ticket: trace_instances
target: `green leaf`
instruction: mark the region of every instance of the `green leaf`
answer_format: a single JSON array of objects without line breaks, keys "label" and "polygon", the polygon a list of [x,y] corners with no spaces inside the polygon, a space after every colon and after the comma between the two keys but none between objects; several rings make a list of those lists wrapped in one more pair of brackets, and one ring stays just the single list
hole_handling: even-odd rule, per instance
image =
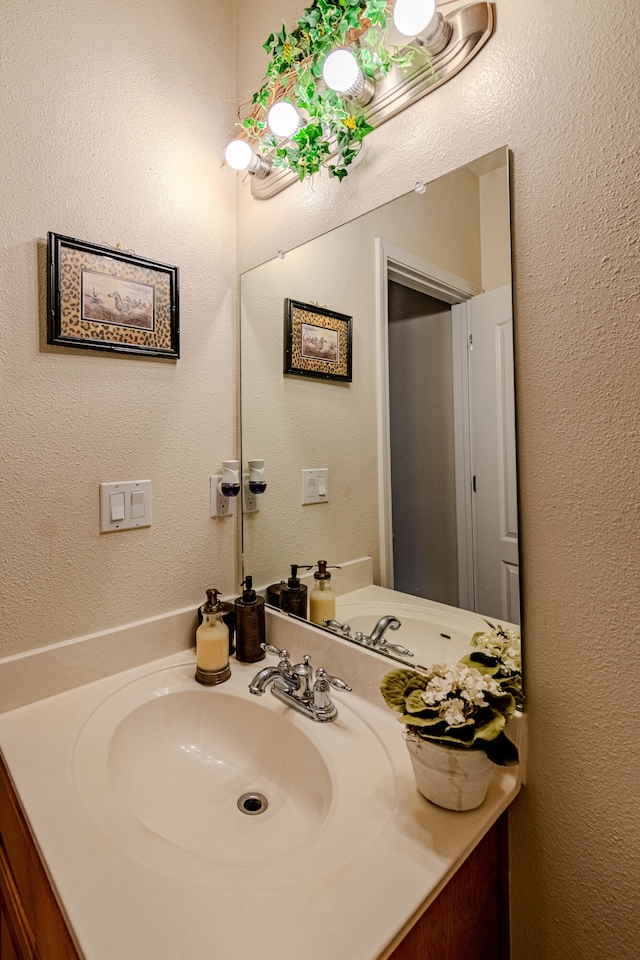
[{"label": "green leaf", "polygon": [[500,733],[495,739],[487,741],[483,743],[483,749],[490,760],[494,763],[501,766],[510,766],[518,764],[519,760],[518,751],[516,747],[508,737],[504,733]]},{"label": "green leaf", "polygon": [[[399,712],[403,713],[405,709],[405,691],[408,685],[413,682],[417,674],[412,669],[397,669],[386,674],[382,679],[380,688],[383,697],[390,708]],[[423,689],[426,689],[426,681]],[[415,685],[412,689],[416,689]]]},{"label": "green leaf", "polygon": [[484,675],[494,676],[499,670],[499,665],[497,660],[479,652],[473,653],[460,658],[460,662],[477,670]]},{"label": "green leaf", "polygon": [[433,707],[429,707],[422,698],[422,690],[413,690],[409,695],[405,695],[405,711],[413,715],[418,714],[424,714],[427,716],[432,716],[438,712]]}]

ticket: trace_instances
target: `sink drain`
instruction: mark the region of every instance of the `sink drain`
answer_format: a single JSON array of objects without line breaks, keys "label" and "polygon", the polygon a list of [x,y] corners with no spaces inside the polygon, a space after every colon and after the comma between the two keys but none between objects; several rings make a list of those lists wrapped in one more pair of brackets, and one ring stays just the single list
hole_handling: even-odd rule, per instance
[{"label": "sink drain", "polygon": [[243,813],[247,815],[257,815],[262,813],[268,808],[268,802],[265,796],[259,793],[253,792],[242,794],[237,802],[238,809]]}]

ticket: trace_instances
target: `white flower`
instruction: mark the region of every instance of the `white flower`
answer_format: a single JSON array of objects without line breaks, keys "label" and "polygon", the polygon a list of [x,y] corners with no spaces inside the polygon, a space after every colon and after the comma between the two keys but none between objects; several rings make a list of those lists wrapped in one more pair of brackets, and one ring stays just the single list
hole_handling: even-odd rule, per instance
[{"label": "white flower", "polygon": [[440,716],[445,720],[448,726],[460,726],[465,724],[464,703],[461,699],[456,698],[447,701],[441,705],[439,712]]},{"label": "white flower", "polygon": [[452,680],[446,677],[435,675],[428,682],[427,687],[422,693],[422,698],[428,706],[432,706],[446,699],[452,690]]},{"label": "white flower", "polygon": [[500,661],[506,672],[517,673],[521,672],[521,643],[520,634],[516,631],[500,627],[496,628],[491,625],[489,630],[473,636],[472,643],[480,651]]}]

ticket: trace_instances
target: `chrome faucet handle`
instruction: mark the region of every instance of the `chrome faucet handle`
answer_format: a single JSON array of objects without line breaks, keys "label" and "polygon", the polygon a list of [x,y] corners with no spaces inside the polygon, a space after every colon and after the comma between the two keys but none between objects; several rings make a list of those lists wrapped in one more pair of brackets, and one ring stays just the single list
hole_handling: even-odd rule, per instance
[{"label": "chrome faucet handle", "polygon": [[267,642],[259,644],[264,651],[272,655],[278,656],[280,661],[278,667],[281,672],[290,674],[292,669],[289,652],[285,649],[279,649],[274,645]]},{"label": "chrome faucet handle", "polygon": [[361,631],[357,631],[355,635],[355,641],[363,645],[368,646],[374,646],[374,645],[370,637],[366,635]]},{"label": "chrome faucet handle", "polygon": [[386,652],[394,653],[400,656],[413,657],[414,653],[401,645],[389,643],[384,637],[378,641],[377,648],[383,652],[388,651]]},{"label": "chrome faucet handle", "polygon": [[352,688],[344,681],[340,677],[329,675],[324,668],[320,667],[316,671],[316,684],[328,683],[337,689],[348,692],[352,692]]},{"label": "chrome faucet handle", "polygon": [[277,656],[281,656],[282,653],[285,653],[287,657],[289,656],[288,652],[279,648],[272,644],[268,642],[261,642],[260,647],[266,652],[273,655]]},{"label": "chrome faucet handle", "polygon": [[338,621],[330,619],[324,619],[324,624],[330,629],[336,631],[340,631],[345,638],[351,638],[351,628],[348,623],[340,624]]}]

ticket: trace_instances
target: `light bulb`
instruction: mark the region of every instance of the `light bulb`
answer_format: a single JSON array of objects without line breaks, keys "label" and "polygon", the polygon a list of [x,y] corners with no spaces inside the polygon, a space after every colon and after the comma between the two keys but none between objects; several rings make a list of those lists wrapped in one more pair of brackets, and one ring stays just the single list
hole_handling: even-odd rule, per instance
[{"label": "light bulb", "polygon": [[447,46],[452,34],[452,26],[436,9],[435,0],[395,0],[393,11],[393,19],[396,29],[405,36],[415,37],[418,44],[431,56],[437,55]]},{"label": "light bulb", "polygon": [[279,101],[271,106],[267,115],[267,123],[272,133],[276,136],[282,138],[291,138],[300,128],[304,122],[295,107],[290,103],[286,101]]},{"label": "light bulb", "polygon": [[226,148],[225,153],[225,159],[229,166],[238,171],[247,169],[250,165],[254,155],[252,149],[246,141],[236,139],[231,141]]},{"label": "light bulb", "polygon": [[347,99],[361,106],[368,104],[374,96],[375,90],[375,82],[369,78],[364,76],[355,57],[348,49],[338,48],[330,53],[324,61],[323,70],[323,78],[327,86],[341,94]]},{"label": "light bulb", "polygon": [[327,86],[338,92],[346,93],[361,76],[361,72],[355,57],[351,52],[345,49],[337,49],[327,56],[323,66],[323,77]]},{"label": "light bulb", "polygon": [[255,176],[259,179],[264,179],[270,172],[272,165],[272,160],[269,156],[262,157],[255,154],[250,145],[244,140],[235,139],[228,144],[225,151],[225,158],[228,165],[235,170],[239,171],[246,170],[253,176]]},{"label": "light bulb", "polygon": [[400,33],[406,36],[416,36],[422,33],[429,26],[436,16],[435,0],[396,0],[393,10],[393,22]]}]

